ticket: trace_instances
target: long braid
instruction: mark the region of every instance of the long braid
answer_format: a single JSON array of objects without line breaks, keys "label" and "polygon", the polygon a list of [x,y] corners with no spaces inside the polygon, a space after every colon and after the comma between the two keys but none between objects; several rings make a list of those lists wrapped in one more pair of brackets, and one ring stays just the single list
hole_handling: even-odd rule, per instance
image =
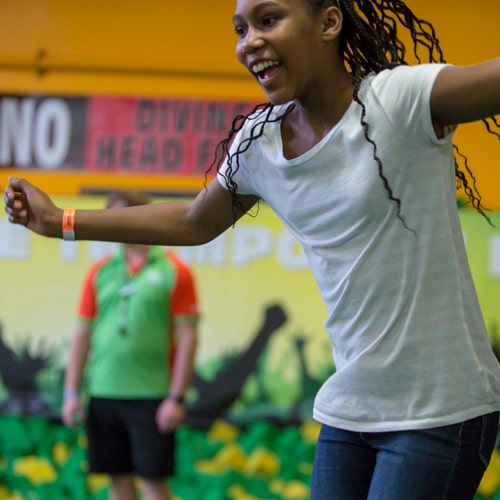
[{"label": "long braid", "polygon": [[[351,70],[355,87],[354,99],[363,107],[357,96],[357,92],[362,79],[371,72],[376,72],[396,66],[409,64],[405,57],[405,49],[397,34],[398,25],[406,29],[413,42],[413,54],[418,63],[446,63],[439,41],[431,23],[417,18],[404,2],[397,0],[337,0],[344,16],[343,37],[341,43],[341,48],[347,64]],[[457,181],[457,188],[462,188],[472,206],[491,223],[481,203],[482,199],[476,185],[476,180],[468,164],[467,157],[462,154],[455,144],[455,173]],[[499,125],[495,117],[482,120],[488,132],[500,138]],[[392,191],[386,182],[380,161],[374,148],[375,159],[379,166],[379,171],[391,199]],[[462,160],[463,168],[460,167],[457,157]],[[369,127],[363,123],[367,135]],[[325,0],[316,0],[321,5]],[[398,200],[398,216],[400,207]]]},{"label": "long braid", "polygon": [[[365,139],[373,146],[373,156],[378,168],[378,172],[390,200],[395,202],[397,206],[397,216],[403,223],[407,227],[401,211],[401,200],[395,196],[388,179],[384,173],[383,164],[377,153],[377,144],[370,138],[369,123],[365,121],[366,108],[358,93],[362,81],[369,73],[375,73],[402,65],[407,65],[405,44],[398,38],[397,30],[399,25],[404,26],[409,32],[414,44],[414,54],[419,63],[423,60],[419,56],[419,47],[424,47],[428,53],[429,60],[433,62],[442,62],[443,58],[441,50],[432,25],[416,18],[402,1],[339,0],[338,4],[343,14],[343,24],[339,50],[343,56],[345,63],[352,75],[354,87],[353,98],[361,107],[361,124],[364,130]],[[323,4],[325,0],[317,0],[318,5]]]},{"label": "long braid", "polygon": [[[264,127],[266,123],[277,122],[283,119],[293,108],[293,104],[288,107],[283,114],[273,118],[271,117],[274,107],[271,103],[257,104],[250,113],[243,115],[239,115],[234,118],[230,129],[226,137],[217,144],[213,160],[205,175],[205,184],[208,180],[208,175],[214,167],[217,167],[217,173],[224,160],[228,164],[224,176],[227,188],[231,195],[234,221],[242,214],[244,210],[237,196],[237,191],[238,185],[233,178],[234,174],[238,171],[240,164],[240,155],[247,151],[253,142],[263,134]],[[236,150],[231,154],[230,149],[233,139],[247,121],[252,121],[258,118],[260,119],[251,127],[249,137],[239,143]]]},{"label": "long braid", "polygon": [[[372,145],[374,158],[378,166],[379,174],[390,199],[397,204],[397,214],[406,226],[401,211],[401,201],[394,194],[384,173],[382,160],[377,156],[377,146],[370,137],[369,124],[365,121],[366,109],[358,94],[361,83],[368,74],[409,64],[406,54],[406,48],[398,33],[398,28],[403,28],[410,36],[413,43],[413,56],[418,63],[446,63],[440,44],[432,24],[416,17],[402,0],[308,0],[312,11],[316,12],[330,5],[337,5],[341,10],[344,17],[339,49],[347,68],[351,74],[354,86],[353,99],[362,107],[361,125],[363,126],[366,140]],[[266,122],[281,120],[293,107],[288,108],[284,114],[271,120],[273,105],[269,103],[257,106],[252,112],[236,117],[226,138],[218,144],[214,160],[209,171],[216,165],[218,170],[225,160],[228,164],[226,182],[232,197],[235,221],[242,208],[236,197],[237,186],[232,177],[239,167],[238,156],[249,148],[251,143],[261,135]],[[491,223],[484,211],[481,196],[476,187],[476,180],[465,157],[454,144],[455,154],[455,174],[458,188],[462,188],[473,207]],[[251,132],[250,137],[231,154],[228,152],[231,142],[246,120],[261,117],[265,114],[265,121],[259,121]],[[500,138],[500,125],[494,116],[483,120],[488,132]],[[462,160],[463,168],[460,167],[457,156]]]},{"label": "long braid", "polygon": [[[208,177],[212,170],[216,167],[218,173],[225,159],[230,165],[224,178],[227,184],[227,188],[231,195],[234,220],[235,223],[238,217],[242,213],[243,209],[237,197],[237,184],[232,177],[234,173],[232,166],[233,157],[229,152],[230,147],[233,140],[236,135],[241,129],[248,118],[258,112],[264,113],[273,107],[271,103],[263,103],[255,106],[250,113],[237,115],[233,120],[226,137],[219,142],[216,147],[213,160],[205,174],[205,187],[208,182]],[[236,160],[237,165],[236,170],[240,161]]]}]

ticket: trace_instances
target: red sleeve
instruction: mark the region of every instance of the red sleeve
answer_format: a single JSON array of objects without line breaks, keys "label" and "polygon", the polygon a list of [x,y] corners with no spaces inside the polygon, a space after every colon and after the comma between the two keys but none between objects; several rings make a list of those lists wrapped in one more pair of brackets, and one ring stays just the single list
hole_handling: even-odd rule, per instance
[{"label": "red sleeve", "polygon": [[91,320],[95,318],[97,312],[96,289],[95,282],[96,284],[96,276],[104,261],[100,261],[93,264],[87,273],[83,283],[79,302],[77,310],[77,315],[80,319]]},{"label": "red sleeve", "polygon": [[199,315],[199,311],[196,291],[193,274],[187,264],[182,260],[174,252],[166,251],[167,255],[176,269],[176,280],[171,295],[171,309],[173,318],[178,319],[182,317],[196,319]]}]

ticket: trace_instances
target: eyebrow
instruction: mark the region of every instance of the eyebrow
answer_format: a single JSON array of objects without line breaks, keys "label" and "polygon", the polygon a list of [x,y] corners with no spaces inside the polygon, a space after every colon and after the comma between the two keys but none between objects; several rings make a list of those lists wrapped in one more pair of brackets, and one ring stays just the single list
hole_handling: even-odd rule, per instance
[{"label": "eyebrow", "polygon": [[[267,0],[269,1],[262,2],[253,7],[251,13],[253,14],[267,7],[276,5],[276,2],[272,1],[273,0]],[[235,14],[232,19],[233,23],[241,21],[242,17],[241,15],[237,14]]]}]

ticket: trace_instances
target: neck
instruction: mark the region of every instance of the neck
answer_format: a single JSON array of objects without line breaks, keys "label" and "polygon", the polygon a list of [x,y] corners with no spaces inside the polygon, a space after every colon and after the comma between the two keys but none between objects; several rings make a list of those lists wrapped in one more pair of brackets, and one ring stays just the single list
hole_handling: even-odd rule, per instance
[{"label": "neck", "polygon": [[300,120],[319,133],[328,131],[337,123],[344,114],[352,101],[354,87],[351,76],[347,71],[344,70],[336,74],[334,78],[326,78],[320,82],[314,92],[309,92],[307,98],[296,100],[295,104],[295,108],[292,115],[295,120]]},{"label": "neck", "polygon": [[135,264],[143,262],[147,258],[149,253],[150,247],[146,245],[130,245],[128,244],[124,246],[125,257],[126,261],[130,264]]},{"label": "neck", "polygon": [[295,158],[309,150],[321,140],[339,121],[345,113],[352,101],[353,91],[353,84],[350,76],[345,71],[345,76],[337,79],[333,85],[332,80],[328,80],[327,88],[322,90],[318,87],[318,92],[313,92],[311,97],[306,100],[296,100],[294,109],[284,117],[281,127],[281,131],[284,156],[289,159]]}]

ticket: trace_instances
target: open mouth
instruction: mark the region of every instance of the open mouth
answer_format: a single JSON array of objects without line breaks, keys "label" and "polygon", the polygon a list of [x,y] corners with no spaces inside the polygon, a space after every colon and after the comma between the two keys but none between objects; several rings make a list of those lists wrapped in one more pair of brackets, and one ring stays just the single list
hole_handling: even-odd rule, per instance
[{"label": "open mouth", "polygon": [[277,61],[264,61],[256,64],[251,67],[252,73],[260,80],[266,80],[272,72],[276,67],[280,66],[280,63]]}]

